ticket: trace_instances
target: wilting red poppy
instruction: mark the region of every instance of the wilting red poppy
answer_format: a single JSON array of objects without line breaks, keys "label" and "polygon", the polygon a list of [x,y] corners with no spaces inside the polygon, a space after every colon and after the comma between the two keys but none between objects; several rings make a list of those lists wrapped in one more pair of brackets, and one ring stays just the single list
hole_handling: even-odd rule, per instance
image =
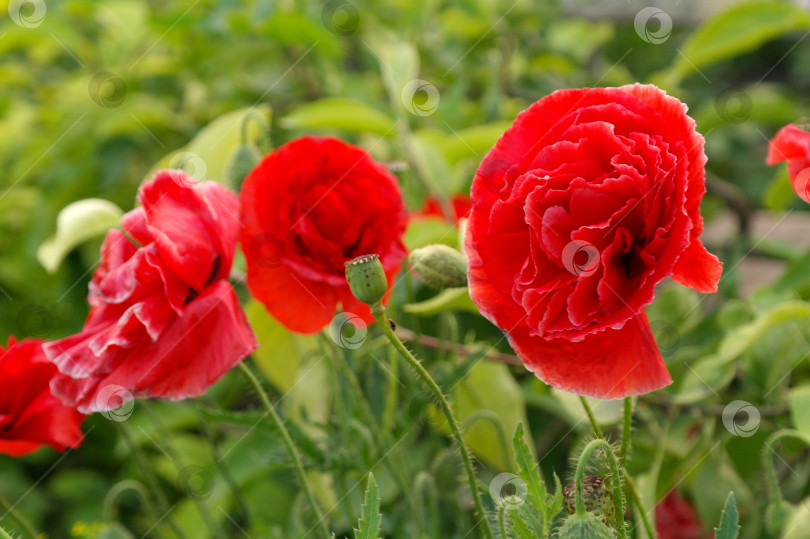
[{"label": "wilting red poppy", "polygon": [[47,358],[42,350],[43,340],[28,339],[18,342],[11,337],[5,350],[0,345],[0,453],[17,457],[30,453],[46,444],[58,451],[78,447],[83,438],[80,426],[85,417],[74,408],[64,404],[52,394],[49,385],[57,369]]},{"label": "wilting red poppy", "polygon": [[699,519],[693,506],[677,492],[673,490],[655,506],[655,518],[656,530],[660,539],[707,539],[713,536],[703,525]]},{"label": "wilting red poppy", "polygon": [[550,385],[579,394],[612,399],[651,391],[671,383],[643,307],[653,300],[655,284],[670,275],[678,282],[702,292],[715,292],[723,266],[698,240],[704,226],[698,208],[705,190],[703,140],[681,102],[653,86],[636,85],[617,88],[592,88],[556,91],[522,112],[484,159],[472,183],[472,208],[466,240],[471,296],[483,314],[503,330],[526,366]]},{"label": "wilting red poppy", "polygon": [[768,154],[766,162],[770,165],[777,164],[786,160],[788,164],[788,171],[793,188],[800,198],[806,202],[810,203],[810,133],[794,125],[790,124],[779,130],[773,140],[770,141]]},{"label": "wilting red poppy", "polygon": [[368,321],[372,320],[369,307],[353,297],[345,278],[344,262],[365,254],[379,254],[390,286],[406,253],[402,240],[407,220],[407,216],[397,180],[382,164],[376,162],[363,150],[334,138],[305,136],[288,143],[267,155],[245,179],[240,197],[242,221],[241,242],[247,261],[247,283],[251,292],[277,320],[293,331],[313,334],[328,325],[338,309],[355,314]]},{"label": "wilting red poppy", "polygon": [[45,345],[44,350],[61,371],[52,383],[53,393],[85,413],[115,409],[130,396],[121,393],[121,387],[135,397],[161,397],[176,400],[199,395],[258,346],[228,279],[238,236],[238,199],[234,193],[214,182],[197,182],[178,170],[163,170],[141,186],[138,197],[141,206],[125,215],[121,221],[125,232],[115,229],[108,233],[103,244],[101,262],[90,283],[90,312],[81,333]]}]

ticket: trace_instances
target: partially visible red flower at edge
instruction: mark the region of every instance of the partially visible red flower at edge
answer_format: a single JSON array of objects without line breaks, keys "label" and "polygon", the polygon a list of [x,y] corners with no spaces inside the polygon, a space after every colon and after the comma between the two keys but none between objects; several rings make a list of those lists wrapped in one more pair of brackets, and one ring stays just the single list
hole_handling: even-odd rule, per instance
[{"label": "partially visible red flower at edge", "polygon": [[57,369],[47,358],[42,350],[43,340],[28,339],[18,342],[11,337],[5,350],[0,345],[0,454],[20,456],[36,451],[45,443],[58,451],[78,447],[83,438],[80,426],[85,417],[74,408],[64,404],[52,394],[49,385]]},{"label": "partially visible red flower at edge", "polygon": [[656,530],[660,539],[707,539],[713,537],[712,533],[708,532],[699,519],[693,506],[674,489],[655,506],[655,518]]},{"label": "partially visible red flower at edge", "polygon": [[160,397],[177,400],[200,395],[258,346],[228,278],[235,252],[238,233],[238,198],[233,192],[214,182],[197,182],[180,170],[163,170],[141,186],[138,197],[141,206],[122,217],[123,232],[113,228],[103,242],[101,262],[90,283],[89,301],[91,309],[81,333],[44,345],[45,351],[61,372],[50,385],[55,395],[86,413],[116,409],[126,399],[120,389],[130,392],[133,397]]},{"label": "partially visible red flower at edge", "polygon": [[778,131],[774,139],[770,141],[768,154],[766,162],[770,165],[777,164],[786,160],[788,164],[788,171],[792,185],[797,195],[806,202],[810,203],[810,133],[790,123]]},{"label": "partially visible red flower at edge", "polygon": [[240,196],[242,221],[241,242],[247,261],[247,284],[252,294],[280,322],[290,330],[302,333],[314,333],[328,325],[338,309],[356,314],[368,322],[372,320],[370,308],[353,297],[346,281],[344,262],[365,254],[379,254],[390,288],[407,252],[402,240],[407,222],[407,216],[397,180],[383,165],[375,161],[362,149],[334,138],[306,136],[292,141],[269,153],[245,179]]},{"label": "partially visible red flower at edge", "polygon": [[450,202],[453,212],[453,216],[447,216],[439,201],[433,196],[427,196],[422,208],[412,214],[412,218],[429,217],[436,217],[450,221],[455,222],[467,217],[472,208],[472,203],[469,197],[462,194],[451,196]]},{"label": "partially visible red flower at edge", "polygon": [[696,132],[694,121],[685,114],[685,105],[652,85],[636,85],[617,88],[590,88],[555,91],[522,112],[481,163],[472,185],[473,204],[465,240],[471,297],[483,314],[503,330],[526,366],[548,384],[577,394],[609,399],[650,392],[672,382],[654,338],[644,307],[653,300],[655,285],[670,274],[678,282],[702,292],[715,292],[723,266],[698,240],[704,226],[698,207],[705,191],[703,137]]}]

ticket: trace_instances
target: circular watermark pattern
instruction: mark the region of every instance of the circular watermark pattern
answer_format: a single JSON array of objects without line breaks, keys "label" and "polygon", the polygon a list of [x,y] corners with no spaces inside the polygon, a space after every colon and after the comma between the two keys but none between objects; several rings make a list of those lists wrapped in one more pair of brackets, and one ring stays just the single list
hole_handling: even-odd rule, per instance
[{"label": "circular watermark pattern", "polygon": [[[198,155],[192,152],[183,151],[176,154],[170,159],[168,168],[172,169],[181,170],[186,173],[187,176],[199,181],[205,180],[207,171],[207,166],[204,160]],[[172,177],[184,187],[191,187],[197,182],[190,182],[181,175],[176,175]]]},{"label": "circular watermark pattern", "polygon": [[43,23],[47,10],[47,8],[44,0],[10,0],[8,7],[8,13],[13,22],[19,26],[25,28],[35,28],[39,26]]},{"label": "circular watermark pattern", "polygon": [[260,233],[253,237],[250,241],[247,247],[247,253],[250,261],[257,264],[262,267],[271,269],[280,266],[283,262],[286,251],[286,246],[279,236],[271,233]]},{"label": "circular watermark pattern", "polygon": [[213,491],[215,482],[213,474],[204,467],[197,465],[188,465],[180,470],[177,478],[177,482],[179,489],[187,494],[190,499],[197,501],[203,501],[210,497]]},{"label": "circular watermark pattern", "polygon": [[600,255],[597,249],[591,244],[587,242],[579,240],[573,240],[564,247],[561,258],[563,264],[567,271],[579,277],[586,277],[595,273],[599,267],[600,261]]},{"label": "circular watermark pattern", "polygon": [[365,340],[367,333],[367,326],[361,317],[353,313],[347,312],[340,312],[334,316],[330,323],[328,330],[331,338],[338,346],[347,349],[356,349],[360,347]]},{"label": "circular watermark pattern", "polygon": [[90,80],[88,87],[89,96],[98,105],[104,108],[116,108],[122,104],[126,95],[127,90],[127,86],[123,78],[113,73],[106,71],[102,71],[95,74]]},{"label": "circular watermark pattern", "polygon": [[440,95],[438,90],[435,86],[428,82],[420,79],[414,79],[405,85],[401,93],[401,101],[403,106],[412,114],[419,116],[430,116],[437,110],[440,99]]},{"label": "circular watermark pattern", "polygon": [[672,20],[668,13],[659,8],[650,6],[642,9],[637,13],[634,19],[634,27],[637,34],[643,41],[653,44],[661,44],[668,40],[671,34],[673,25]]},{"label": "circular watermark pattern", "polygon": [[51,332],[54,326],[54,318],[50,311],[39,305],[33,304],[26,306],[19,311],[16,318],[16,322],[17,330],[20,336],[43,338],[47,337]]},{"label": "circular watermark pattern", "polygon": [[330,0],[324,7],[321,13],[321,16],[324,27],[334,34],[341,35],[350,35],[357,29],[359,22],[359,11],[353,4],[344,0]]},{"label": "circular watermark pattern", "polygon": [[756,407],[747,401],[735,400],[728,404],[724,409],[722,413],[722,421],[727,431],[735,436],[744,437],[749,437],[754,435],[758,430],[760,423],[760,412]]},{"label": "circular watermark pattern", "polygon": [[133,394],[122,386],[112,384],[106,386],[100,390],[95,399],[95,407],[106,419],[117,422],[123,422],[131,416],[135,406]]},{"label": "circular watermark pattern", "polygon": [[750,116],[753,106],[752,98],[745,92],[741,90],[733,88],[728,88],[717,95],[714,102],[716,112],[724,122],[733,124],[745,122]]},{"label": "circular watermark pattern", "polygon": [[497,507],[505,506],[508,509],[514,509],[519,507],[525,503],[528,491],[525,481],[517,475],[510,473],[501,473],[494,477],[489,486],[489,491],[491,498]]},{"label": "circular watermark pattern", "polygon": [[671,323],[661,320],[653,320],[650,324],[655,340],[662,354],[673,354],[679,347],[681,335],[677,328]]}]

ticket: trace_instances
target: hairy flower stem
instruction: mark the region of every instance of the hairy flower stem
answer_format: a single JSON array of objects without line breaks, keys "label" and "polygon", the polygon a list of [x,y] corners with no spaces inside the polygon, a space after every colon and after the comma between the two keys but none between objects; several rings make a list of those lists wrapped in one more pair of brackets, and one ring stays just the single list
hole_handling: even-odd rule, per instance
[{"label": "hairy flower stem", "polygon": [[125,441],[135,458],[136,462],[156,499],[159,509],[162,514],[161,518],[165,517],[171,527],[177,536],[182,539],[186,537],[177,523],[171,513],[174,507],[170,507],[157,478],[145,457],[133,438],[128,426],[123,422],[117,422],[119,429]]},{"label": "hairy flower stem", "polygon": [[608,442],[600,438],[588,442],[581,455],[576,469],[575,480],[576,493],[575,500],[577,513],[582,514],[585,510],[583,495],[584,491],[584,478],[588,462],[592,453],[598,448],[602,448],[605,452],[607,456],[611,472],[612,493],[615,512],[615,523],[619,539],[626,539],[627,535],[625,527],[624,516],[624,508],[623,499],[621,491],[621,476],[618,463],[611,446]]},{"label": "hairy flower stem", "polygon": [[329,531],[325,522],[325,516],[322,511],[307,480],[306,476],[298,449],[291,437],[281,418],[276,411],[259,380],[243,360],[238,365],[239,369],[255,390],[267,412],[271,417],[276,427],[279,431],[290,455],[293,460],[295,470],[298,480],[313,511],[318,520],[317,524],[325,539],[331,539],[332,535]]},{"label": "hairy flower stem", "polygon": [[471,456],[458,423],[447,399],[441,389],[429,373],[397,337],[386,316],[384,308],[380,302],[372,306],[372,313],[386,336],[393,346],[416,372],[422,382],[430,389],[443,412],[451,430],[452,435],[460,450],[478,517],[484,524],[484,536],[489,539],[494,539],[493,531],[482,502],[475,474]]},{"label": "hairy flower stem", "polygon": [[790,438],[799,441],[805,445],[809,445],[807,439],[803,437],[800,433],[790,430],[784,429],[776,432],[768,438],[764,445],[762,456],[762,462],[766,472],[771,498],[775,502],[782,502],[783,499],[773,464],[773,459],[772,457],[775,453],[774,445],[782,439]]},{"label": "hairy flower stem", "polygon": [[24,530],[32,539],[38,538],[39,536],[29,521],[18,512],[14,505],[13,507],[1,492],[0,495],[0,511],[3,511],[0,515],[0,520],[4,519],[9,514]]},{"label": "hairy flower stem", "polygon": [[[645,509],[631,476],[622,465],[621,472],[632,501],[641,516],[643,525],[648,536],[651,538],[657,537],[648,518],[648,513]],[[604,437],[601,428],[598,424],[589,405],[584,397],[580,397],[581,402],[585,410],[596,436],[602,440]],[[623,429],[623,433],[628,433],[626,438],[627,442],[623,439],[622,443],[623,449],[626,442],[628,450],[629,449],[630,439],[629,432],[630,430],[629,422],[632,418],[632,410],[628,417],[628,405],[626,400],[625,405],[625,414],[624,418],[625,424]],[[623,464],[625,458],[623,454]]]},{"label": "hairy flower stem", "polygon": [[632,398],[628,396],[624,400],[623,430],[622,433],[621,447],[619,456],[622,466],[626,466],[629,454],[631,437],[632,417]]}]

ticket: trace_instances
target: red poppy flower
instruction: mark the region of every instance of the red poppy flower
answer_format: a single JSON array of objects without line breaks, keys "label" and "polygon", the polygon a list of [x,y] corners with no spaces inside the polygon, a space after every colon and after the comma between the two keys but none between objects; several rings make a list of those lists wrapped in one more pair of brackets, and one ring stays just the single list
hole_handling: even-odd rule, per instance
[{"label": "red poppy flower", "polygon": [[656,530],[660,539],[706,539],[714,535],[706,530],[699,519],[693,506],[677,492],[673,490],[655,506],[655,518]]},{"label": "red poppy flower", "polygon": [[472,203],[469,197],[465,195],[454,195],[450,200],[450,205],[453,212],[453,216],[447,216],[439,201],[434,197],[430,196],[426,197],[423,207],[418,211],[413,213],[412,218],[431,217],[436,217],[450,221],[455,222],[467,217],[472,207]]},{"label": "red poppy flower", "polygon": [[376,162],[363,150],[334,138],[306,136],[288,143],[267,155],[245,179],[241,194],[242,231],[241,242],[247,261],[247,284],[253,296],[264,304],[268,311],[291,331],[313,334],[328,325],[338,309],[353,313],[368,321],[372,319],[369,307],[354,298],[345,279],[344,262],[365,254],[378,253],[390,284],[398,271],[406,251],[402,239],[407,221],[407,216],[397,180],[382,164]]},{"label": "red poppy flower", "polygon": [[138,197],[141,206],[125,215],[121,222],[126,233],[115,229],[108,232],[102,247],[101,262],[90,283],[90,312],[81,333],[45,345],[45,351],[62,373],[51,383],[55,395],[86,413],[115,409],[130,397],[161,397],[176,400],[199,395],[258,346],[228,279],[238,236],[238,199],[234,193],[214,182],[199,183],[177,170],[165,170],[141,186]]},{"label": "red poppy flower", "polygon": [[12,336],[5,351],[0,345],[0,453],[17,457],[30,453],[47,444],[59,452],[69,448],[78,448],[83,438],[80,426],[85,417],[74,408],[65,405],[50,392],[49,383],[58,370],[47,358],[42,350],[43,340],[27,339],[17,342]]},{"label": "red poppy flower", "polygon": [[806,202],[810,203],[810,133],[794,125],[790,124],[779,130],[769,145],[769,150],[766,162],[770,165],[778,164],[783,161],[788,161],[788,172],[795,192]]},{"label": "red poppy flower", "polygon": [[653,300],[655,284],[667,276],[701,292],[715,292],[722,266],[698,241],[704,225],[698,207],[705,189],[703,141],[681,103],[653,86],[636,85],[627,87],[562,90],[545,97],[521,113],[483,161],[472,184],[472,207],[466,240],[471,296],[483,314],[501,328],[526,366],[548,384],[574,393],[602,398],[616,398],[648,392],[671,383],[643,308]]}]

